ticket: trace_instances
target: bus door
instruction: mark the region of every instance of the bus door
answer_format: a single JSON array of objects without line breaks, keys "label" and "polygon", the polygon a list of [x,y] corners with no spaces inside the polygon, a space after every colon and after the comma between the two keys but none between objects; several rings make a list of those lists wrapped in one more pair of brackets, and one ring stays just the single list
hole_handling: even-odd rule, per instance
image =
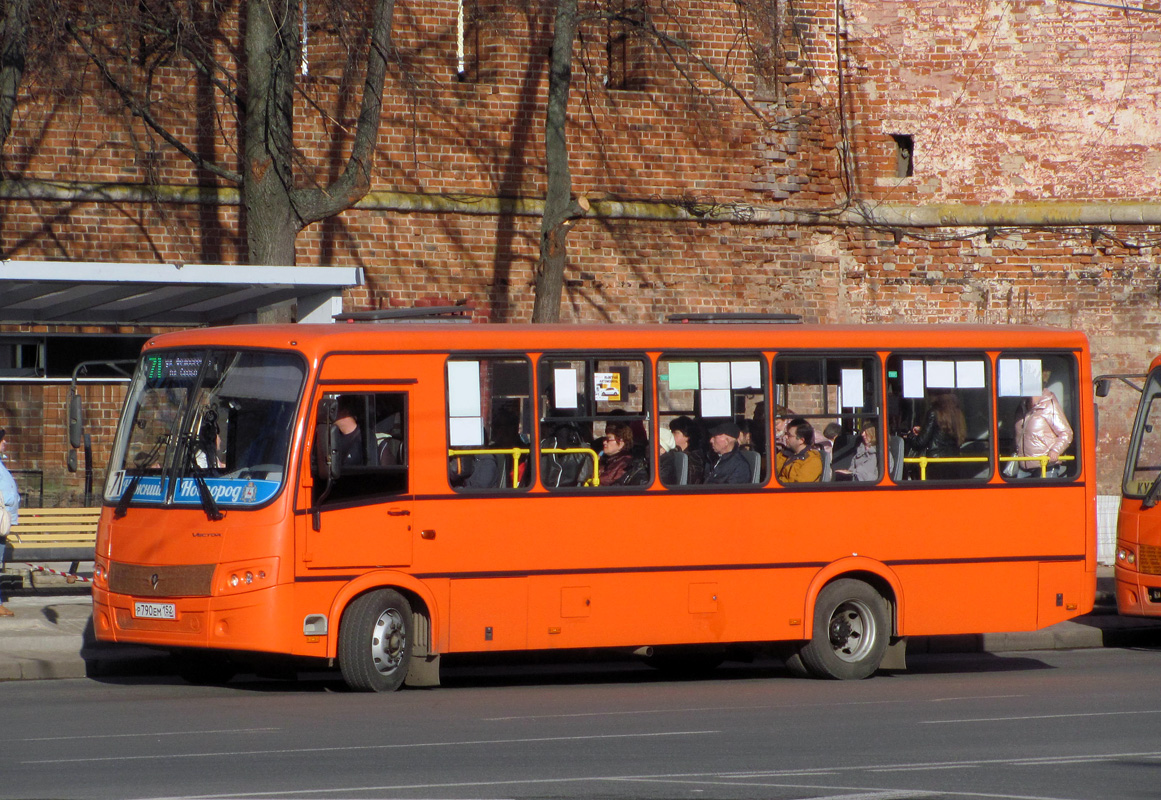
[{"label": "bus door", "polygon": [[310,498],[302,560],[308,568],[364,568],[409,566],[412,558],[412,505],[409,484],[409,418],[411,381],[399,380],[381,388],[327,386],[317,397],[314,413],[315,427],[309,454],[309,475],[303,475],[304,491]]}]

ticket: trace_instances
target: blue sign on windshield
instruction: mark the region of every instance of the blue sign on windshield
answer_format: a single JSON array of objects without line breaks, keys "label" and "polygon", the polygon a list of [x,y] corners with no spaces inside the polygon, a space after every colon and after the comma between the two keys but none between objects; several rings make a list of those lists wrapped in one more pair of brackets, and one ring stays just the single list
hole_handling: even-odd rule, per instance
[{"label": "blue sign on windshield", "polygon": [[[259,505],[273,498],[279,489],[280,481],[248,478],[218,478],[206,477],[205,482],[216,503],[239,505]],[[139,479],[132,500],[148,502],[160,502],[164,500],[169,481],[159,476],[144,476]],[[202,501],[196,479],[186,478],[179,482],[173,501],[179,504],[198,505]],[[109,496],[119,498],[128,486],[132,478],[126,478],[123,472],[116,475],[116,482]]]}]

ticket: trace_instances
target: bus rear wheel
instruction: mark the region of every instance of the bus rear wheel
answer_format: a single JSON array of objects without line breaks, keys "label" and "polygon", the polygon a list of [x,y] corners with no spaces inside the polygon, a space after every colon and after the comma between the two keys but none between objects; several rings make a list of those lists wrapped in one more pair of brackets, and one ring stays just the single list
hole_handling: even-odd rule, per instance
[{"label": "bus rear wheel", "polygon": [[814,609],[813,636],[799,651],[801,662],[811,674],[819,678],[853,680],[869,677],[879,668],[889,642],[889,610],[887,601],[871,586],[856,579],[840,579],[828,585],[819,593]]},{"label": "bus rear wheel", "polygon": [[380,589],[361,596],[351,603],[343,613],[340,626],[338,647],[339,665],[344,680],[351,689],[358,691],[391,692],[401,687],[409,669],[413,639],[413,620],[411,606],[405,598],[394,590]]}]

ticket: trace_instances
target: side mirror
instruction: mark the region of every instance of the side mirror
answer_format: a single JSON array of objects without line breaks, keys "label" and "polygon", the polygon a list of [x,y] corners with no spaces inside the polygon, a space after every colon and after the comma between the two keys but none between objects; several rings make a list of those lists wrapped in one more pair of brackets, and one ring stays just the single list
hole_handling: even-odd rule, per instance
[{"label": "side mirror", "polygon": [[81,397],[74,390],[70,390],[67,401],[68,429],[69,443],[71,448],[80,448],[83,444],[83,410]]},{"label": "side mirror", "polygon": [[1108,379],[1098,379],[1095,384],[1095,395],[1102,398],[1108,396],[1111,388],[1111,381]]}]

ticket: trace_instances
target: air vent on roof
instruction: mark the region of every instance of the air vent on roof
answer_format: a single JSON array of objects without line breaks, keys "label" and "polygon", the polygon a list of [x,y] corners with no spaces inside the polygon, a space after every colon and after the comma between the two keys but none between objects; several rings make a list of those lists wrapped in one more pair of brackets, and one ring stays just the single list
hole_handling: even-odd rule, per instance
[{"label": "air vent on roof", "polygon": [[696,323],[741,324],[757,323],[770,324],[799,324],[803,321],[801,315],[781,313],[743,313],[725,312],[723,313],[708,313],[674,314],[667,316],[667,321],[673,323]]},{"label": "air vent on roof", "polygon": [[470,308],[466,306],[439,306],[437,307],[422,307],[399,309],[385,309],[338,314],[334,316],[335,322],[432,323],[471,323]]}]

